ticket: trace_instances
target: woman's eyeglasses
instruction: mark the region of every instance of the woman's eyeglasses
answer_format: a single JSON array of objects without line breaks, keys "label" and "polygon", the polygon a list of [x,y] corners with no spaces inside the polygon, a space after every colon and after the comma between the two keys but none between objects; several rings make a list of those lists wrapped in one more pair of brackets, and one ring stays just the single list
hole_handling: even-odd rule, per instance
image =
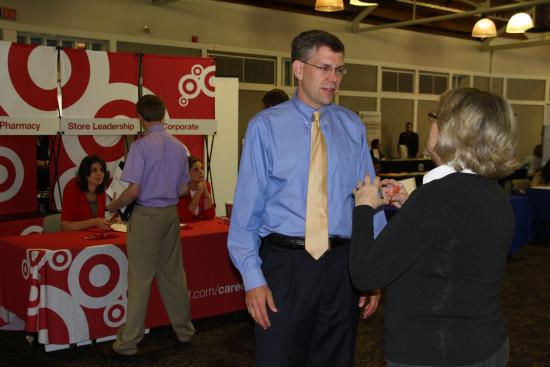
[{"label": "woman's eyeglasses", "polygon": [[330,65],[316,65],[300,60],[301,62],[310,66],[312,66],[318,69],[323,76],[326,76],[330,74],[333,70],[338,77],[342,77],[347,74],[346,73],[347,71],[344,65],[334,67]]}]

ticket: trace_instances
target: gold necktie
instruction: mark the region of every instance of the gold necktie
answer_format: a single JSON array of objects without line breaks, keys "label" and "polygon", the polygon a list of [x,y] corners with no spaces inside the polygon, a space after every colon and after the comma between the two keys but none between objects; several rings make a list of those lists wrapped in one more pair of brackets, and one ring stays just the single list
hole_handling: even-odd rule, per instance
[{"label": "gold necktie", "polygon": [[328,215],[327,180],[328,164],[326,144],[320,126],[320,111],[315,111],[313,115],[314,118],[311,130],[311,138],[310,161],[308,183],[306,214],[305,248],[311,256],[317,260],[329,249],[328,238]]}]

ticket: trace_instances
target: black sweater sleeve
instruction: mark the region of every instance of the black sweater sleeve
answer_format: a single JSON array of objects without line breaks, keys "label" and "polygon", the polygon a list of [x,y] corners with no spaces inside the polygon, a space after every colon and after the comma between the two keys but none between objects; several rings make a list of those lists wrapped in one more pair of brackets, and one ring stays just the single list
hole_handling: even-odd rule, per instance
[{"label": "black sweater sleeve", "polygon": [[355,287],[361,290],[367,290],[385,287],[409,269],[425,251],[436,246],[442,241],[448,228],[446,217],[436,204],[421,193],[415,192],[374,241],[373,232],[373,217],[375,210],[368,206],[359,206],[354,208],[350,254],[350,272],[352,281]]}]

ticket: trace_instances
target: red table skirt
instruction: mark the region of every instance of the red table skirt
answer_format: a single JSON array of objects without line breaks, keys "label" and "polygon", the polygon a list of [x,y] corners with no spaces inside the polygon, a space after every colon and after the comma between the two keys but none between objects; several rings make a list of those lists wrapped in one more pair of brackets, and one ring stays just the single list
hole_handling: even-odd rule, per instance
[{"label": "red table skirt", "polygon": [[[10,329],[24,329],[30,332],[37,332],[39,343],[61,345],[85,342],[89,340],[112,336],[125,321],[127,281],[126,233],[108,232],[113,238],[88,239],[91,232],[61,232],[35,235],[0,237],[0,326]],[[191,223],[181,231],[183,257],[191,302],[191,314],[194,319],[226,313],[244,309],[244,292],[240,276],[230,262],[226,245],[227,241],[228,225],[217,219]],[[153,284],[146,321],[146,328],[170,324],[155,284]]]}]

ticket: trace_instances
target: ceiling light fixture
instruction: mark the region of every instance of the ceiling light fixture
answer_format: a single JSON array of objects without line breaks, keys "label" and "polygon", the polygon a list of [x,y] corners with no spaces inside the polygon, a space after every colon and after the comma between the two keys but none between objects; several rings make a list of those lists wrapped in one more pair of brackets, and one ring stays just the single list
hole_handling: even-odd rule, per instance
[{"label": "ceiling light fixture", "polygon": [[491,19],[487,18],[483,18],[476,22],[473,28],[472,33],[472,37],[483,38],[495,37],[497,34],[495,23]]},{"label": "ceiling light fixture", "polygon": [[351,0],[349,1],[350,5],[359,6],[374,6],[379,4],[376,2],[367,2],[359,0]]},{"label": "ceiling light fixture", "polygon": [[506,31],[508,33],[523,33],[534,26],[533,20],[529,14],[522,12],[520,12],[513,15],[509,20],[507,24]]},{"label": "ceiling light fixture", "polygon": [[344,10],[344,7],[343,0],[317,0],[315,4],[315,11],[332,12]]}]

